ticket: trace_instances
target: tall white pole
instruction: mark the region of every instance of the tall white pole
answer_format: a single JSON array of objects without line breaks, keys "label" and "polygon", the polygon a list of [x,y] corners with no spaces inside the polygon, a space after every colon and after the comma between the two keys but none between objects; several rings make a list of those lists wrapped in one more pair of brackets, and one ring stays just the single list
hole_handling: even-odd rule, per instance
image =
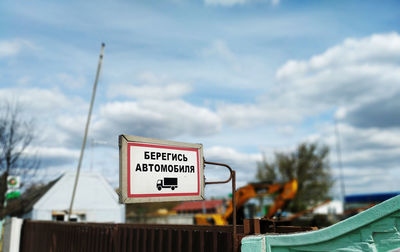
[{"label": "tall white pole", "polygon": [[70,219],[73,207],[74,200],[76,192],[76,190],[79,178],[80,170],[86,144],[88,131],[89,126],[93,107],[96,92],[98,80],[99,78],[103,56],[105,45],[106,44],[102,43],[99,59],[96,75],[92,93],[91,101],[88,114],[82,145],[76,174],[75,181],[73,189],[72,196],[68,213],[68,221],[70,221]]},{"label": "tall white pole", "polygon": [[335,131],[336,141],[337,155],[340,172],[340,182],[342,201],[344,205],[345,197],[345,189],[344,178],[342,161],[341,148],[340,140],[340,136],[338,126],[337,119],[335,119]]}]

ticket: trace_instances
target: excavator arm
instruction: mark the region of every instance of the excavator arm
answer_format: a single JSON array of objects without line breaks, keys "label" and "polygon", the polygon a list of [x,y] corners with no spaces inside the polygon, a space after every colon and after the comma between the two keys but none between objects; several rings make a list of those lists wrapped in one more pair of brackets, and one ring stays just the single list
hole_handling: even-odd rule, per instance
[{"label": "excavator arm", "polygon": [[268,212],[265,217],[268,218],[272,218],[278,211],[284,207],[287,202],[295,197],[298,189],[298,183],[296,179],[294,179],[290,181],[283,185],[283,189],[281,193],[276,196],[274,200],[274,204],[270,206]]},{"label": "excavator arm", "polygon": [[[254,186],[251,184],[249,184],[245,186],[238,189],[235,194],[237,207],[238,208],[242,207],[248,200],[257,196],[257,193]],[[225,218],[224,219],[228,220],[231,216],[233,212],[233,207],[232,200],[230,200],[223,216]]]},{"label": "excavator arm", "polygon": [[[287,202],[289,200],[294,198],[296,194],[298,185],[296,178],[284,184],[278,183],[274,184],[268,183],[252,183],[238,189],[235,194],[236,204],[237,209],[242,208],[246,202],[253,198],[278,193],[274,200],[274,204],[270,207],[266,217],[270,218],[275,215],[277,211],[283,207]],[[228,204],[224,214],[198,214],[194,217],[197,224],[206,225],[227,225],[232,216],[233,212],[233,206],[231,199]]]}]

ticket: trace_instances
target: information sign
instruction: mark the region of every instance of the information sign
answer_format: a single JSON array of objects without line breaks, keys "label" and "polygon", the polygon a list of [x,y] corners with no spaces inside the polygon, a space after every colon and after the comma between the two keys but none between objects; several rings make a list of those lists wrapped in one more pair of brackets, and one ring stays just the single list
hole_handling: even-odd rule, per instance
[{"label": "information sign", "polygon": [[201,144],[192,144],[133,136],[122,135],[119,137],[120,159],[120,202],[125,203],[148,202],[198,200],[204,199],[203,153]]}]

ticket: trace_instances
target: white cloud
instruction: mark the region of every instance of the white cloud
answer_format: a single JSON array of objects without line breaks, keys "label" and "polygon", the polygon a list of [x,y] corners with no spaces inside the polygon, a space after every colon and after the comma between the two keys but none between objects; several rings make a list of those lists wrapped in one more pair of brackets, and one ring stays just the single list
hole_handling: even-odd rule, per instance
[{"label": "white cloud", "polygon": [[345,118],[347,113],[347,109],[344,107],[339,107],[335,113],[335,119],[340,120]]},{"label": "white cloud", "polygon": [[219,117],[213,112],[205,108],[192,105],[182,100],[143,100],[135,102],[116,102],[108,103],[101,107],[98,120],[94,120],[93,127],[97,135],[102,137],[106,136],[107,140],[116,138],[120,134],[127,134],[154,137],[169,139],[179,136],[205,136],[215,134],[220,131],[222,126]]},{"label": "white cloud", "polygon": [[395,147],[400,146],[400,128],[387,129],[385,130],[377,128],[372,128],[362,129],[346,124],[340,124],[338,125],[341,135],[347,140],[346,145],[355,148],[359,148],[363,146],[367,148],[371,146],[376,147],[374,148],[381,147]]},{"label": "white cloud", "polygon": [[[204,149],[204,157],[206,161],[224,163],[228,165],[234,170],[236,171],[236,187],[238,188],[243,186],[250,182],[256,180],[255,176],[257,167],[257,162],[262,160],[262,155],[259,153],[256,154],[252,153],[243,153],[233,148],[224,146],[212,146],[212,147]],[[229,170],[224,167],[219,167],[212,165],[206,165],[205,172],[206,181],[222,181],[229,178]],[[211,195],[227,195],[231,192],[230,188],[231,188],[230,184],[224,184],[220,185],[211,185],[206,187],[206,196]]]},{"label": "white cloud", "polygon": [[[400,55],[400,35],[395,33],[379,34],[360,39],[347,39],[342,43],[327,50],[323,53],[302,61],[290,60],[279,69],[276,74],[276,85],[266,94],[258,99],[257,103],[249,104],[221,104],[218,108],[218,112],[228,124],[239,127],[263,124],[299,123],[307,117],[315,116],[340,107],[342,116],[344,111],[349,112],[380,100],[384,100],[388,103],[395,102],[398,97],[392,94],[400,92],[400,65],[398,59]],[[392,106],[385,106],[389,109],[393,110]]]},{"label": "white cloud", "polygon": [[191,91],[190,85],[183,83],[170,83],[166,85],[143,84],[143,85],[120,84],[110,85],[108,88],[108,95],[113,98],[118,97],[124,97],[140,99],[174,99],[179,98],[183,96]]},{"label": "white cloud", "polygon": [[16,80],[17,84],[22,85],[26,85],[30,83],[32,79],[30,76],[23,76],[19,78],[18,78],[17,82]]},{"label": "white cloud", "polygon": [[[399,168],[389,169],[381,169],[377,168],[373,169],[364,169],[349,167],[345,167],[344,172],[344,180],[346,195],[357,194],[362,194],[382,192],[391,192],[398,191],[398,181],[392,178],[397,177],[400,172]],[[340,187],[338,185],[337,189]],[[338,176],[338,172],[336,175]]]},{"label": "white cloud", "polygon": [[[288,125],[306,121],[310,118],[317,118],[321,116],[329,124],[314,127],[317,132],[313,132],[304,139],[326,143],[331,147],[331,159],[334,174],[338,175],[338,169],[336,151],[336,141],[333,123],[334,117],[341,122],[339,126],[342,154],[343,167],[347,186],[347,193],[373,192],[393,190],[399,190],[394,179],[400,172],[397,168],[400,151],[400,126],[399,122],[400,114],[400,63],[398,59],[400,55],[400,36],[396,32],[387,34],[376,34],[362,39],[348,39],[344,42],[306,60],[291,60],[278,69],[276,76],[276,87],[263,96],[255,104],[230,104],[219,107],[219,112],[229,112],[221,118],[237,121],[243,120],[246,108],[257,107],[257,113],[250,112],[253,123],[276,124],[281,125],[285,119]],[[269,113],[275,113],[278,117],[271,117]],[[235,115],[235,111],[244,111]]]},{"label": "white cloud", "polygon": [[300,113],[293,108],[287,107],[278,103],[278,100],[277,103],[269,102],[266,104],[222,104],[218,105],[217,111],[226,124],[233,127],[242,128],[246,128],[256,126],[262,124],[285,124],[288,122],[300,122],[302,119],[303,113]]},{"label": "white cloud", "polygon": [[142,82],[146,84],[159,85],[169,81],[168,80],[167,77],[162,75],[160,76],[155,74],[151,72],[143,72],[138,75],[139,82]]},{"label": "white cloud", "polygon": [[219,40],[214,40],[210,46],[206,48],[205,48],[201,51],[201,55],[204,57],[211,58],[217,58],[233,67],[234,71],[241,71],[242,67],[233,51],[231,50],[225,41],[221,40],[217,39]]},{"label": "white cloud", "polygon": [[29,41],[20,39],[15,39],[13,40],[4,40],[0,41],[0,58],[8,57],[17,55],[18,54],[25,48],[34,49],[35,47],[33,43]]},{"label": "white cloud", "polygon": [[83,76],[73,76],[69,74],[63,73],[61,73],[56,75],[56,81],[62,84],[66,87],[70,89],[74,89],[82,87],[87,81],[86,80]]},{"label": "white cloud", "polygon": [[400,90],[400,67],[398,59],[400,56],[400,36],[396,33],[391,33],[387,34],[378,34],[368,37],[360,39],[347,39],[341,44],[327,50],[323,53],[312,57],[308,60],[304,61],[291,60],[278,70],[276,76],[278,83],[283,87],[279,90],[287,93],[295,92],[299,98],[307,101],[306,104],[310,104],[310,100],[321,105],[334,105],[364,103],[380,98],[386,97],[393,92]]},{"label": "white cloud", "polygon": [[217,5],[226,6],[241,5],[246,3],[250,1],[248,0],[205,0],[205,4],[208,5]]},{"label": "white cloud", "polygon": [[292,60],[287,63],[277,71],[277,79],[291,79],[304,76],[308,74],[328,68],[333,69],[337,67],[342,69],[351,66],[358,67],[356,66],[366,67],[371,66],[371,68],[364,68],[368,70],[374,69],[374,66],[379,66],[379,63],[383,63],[382,65],[389,63],[395,64],[400,56],[400,36],[396,33],[390,33],[386,34],[377,34],[361,39],[347,39],[341,44],[333,47],[327,50],[323,53],[312,57],[306,61],[300,61]]},{"label": "white cloud", "polygon": [[275,6],[280,4],[280,0],[271,0],[271,4],[274,6]]},{"label": "white cloud", "polygon": [[[76,147],[81,146],[84,132],[84,128],[86,124],[87,119],[87,115],[84,113],[80,114],[74,115],[62,115],[55,117],[55,123],[54,127],[61,133],[57,136],[58,142],[62,142],[65,146]],[[91,119],[91,125],[96,117],[94,115]],[[88,112],[85,110],[86,114]]]},{"label": "white cloud", "polygon": [[210,46],[210,47],[203,49],[202,54],[204,55],[202,56],[213,57],[217,56],[227,61],[231,61],[230,62],[235,60],[235,56],[228,46],[225,41],[221,40],[214,40]]},{"label": "white cloud", "polygon": [[37,155],[41,162],[46,162],[46,165],[53,164],[51,165],[58,164],[62,164],[69,163],[74,160],[76,160],[79,156],[79,150],[75,149],[71,149],[64,147],[56,147],[36,146],[31,146],[33,147],[27,150],[28,155],[30,153],[33,155]]},{"label": "white cloud", "polygon": [[[0,89],[0,101],[8,101],[12,104],[17,104],[21,112],[21,116],[29,121],[33,120],[35,139],[33,145],[45,148],[56,147],[61,145],[65,146],[76,146],[80,145],[86,120],[87,108],[87,104],[82,99],[72,96],[68,96],[58,89],[30,88],[8,88],[4,89]],[[80,120],[78,118],[85,118]]]},{"label": "white cloud", "polygon": [[160,74],[155,74],[151,72],[143,72],[138,75],[137,80],[135,80],[130,83],[113,83],[108,85],[107,90],[107,95],[111,98],[133,98],[143,100],[155,99],[158,100],[171,100],[178,99],[191,92],[193,87],[188,83],[172,80],[168,76]]},{"label": "white cloud", "polygon": [[23,107],[21,108],[34,115],[38,115],[42,113],[45,115],[50,113],[59,112],[58,110],[61,109],[76,111],[83,108],[81,107],[86,107],[86,105],[80,98],[75,98],[67,97],[64,93],[57,89],[29,88],[7,88],[3,89],[0,89],[0,100],[7,100],[12,102],[15,101]]},{"label": "white cloud", "polygon": [[[398,184],[395,179],[400,173],[398,166],[398,158],[400,155],[400,128],[387,128],[383,129],[375,128],[358,128],[345,123],[339,123],[338,125],[341,150],[341,158],[342,162],[347,194],[377,192],[399,190]],[[332,173],[338,182],[340,173],[336,145],[337,138],[335,136],[333,124],[325,124],[319,130],[319,134],[316,134],[314,140],[326,144],[330,147],[330,161],[332,168]],[[339,188],[339,183],[336,187]]]},{"label": "white cloud", "polygon": [[236,165],[240,166],[245,169],[253,169],[249,167],[256,167],[252,165],[247,165],[250,164],[254,164],[258,161],[261,161],[261,154],[250,154],[242,153],[230,147],[216,146],[214,146],[209,148],[205,149],[204,153],[206,160],[211,161],[215,160],[229,162],[233,164],[233,166]]},{"label": "white cloud", "polygon": [[294,127],[290,125],[285,125],[287,126],[278,127],[277,131],[278,129],[278,133],[279,132],[284,135],[293,135],[293,134],[295,130],[295,128]]},{"label": "white cloud", "polygon": [[[400,145],[400,128],[387,128],[383,129],[377,128],[359,128],[343,122],[338,124],[337,127],[343,151],[343,155],[352,155],[358,151],[365,150],[386,150],[390,153],[391,149],[397,149]],[[328,145],[332,146],[332,150],[335,150],[336,146],[335,126],[332,124],[325,124],[319,128],[319,134],[313,139],[317,141],[322,141]],[[379,155],[370,155],[375,157],[379,159]],[[349,160],[355,158],[348,157]]]}]

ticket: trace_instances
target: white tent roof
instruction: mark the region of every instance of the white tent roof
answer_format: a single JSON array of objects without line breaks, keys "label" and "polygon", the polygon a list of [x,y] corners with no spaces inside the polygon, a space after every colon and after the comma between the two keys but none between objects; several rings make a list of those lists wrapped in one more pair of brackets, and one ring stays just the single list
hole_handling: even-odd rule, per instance
[{"label": "white tent roof", "polygon": [[328,203],[316,208],[315,208],[313,212],[316,214],[342,214],[343,212],[343,202],[339,200],[333,200]]},{"label": "white tent roof", "polygon": [[[92,209],[119,209],[122,207],[118,202],[118,195],[104,178],[101,174],[95,173],[81,172],[80,175],[77,188],[73,206],[73,211]],[[68,172],[61,177],[59,181],[53,186],[50,189],[34,206],[33,209],[54,210],[59,211],[68,210],[70,205],[75,178],[76,174],[73,172]]]}]

